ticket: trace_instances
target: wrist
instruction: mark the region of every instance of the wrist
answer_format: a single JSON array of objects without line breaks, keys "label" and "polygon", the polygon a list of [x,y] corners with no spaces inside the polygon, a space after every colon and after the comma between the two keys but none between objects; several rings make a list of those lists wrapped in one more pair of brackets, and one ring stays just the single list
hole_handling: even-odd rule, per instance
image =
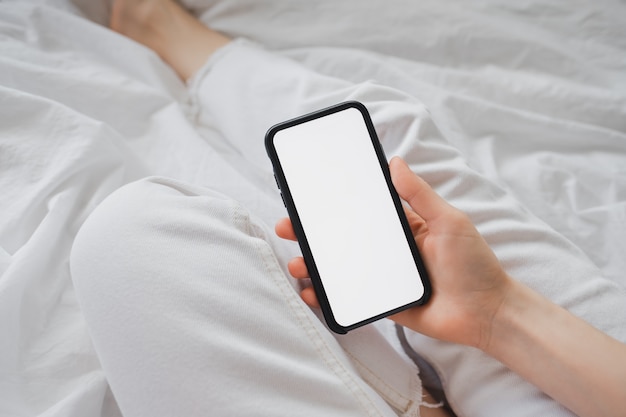
[{"label": "wrist", "polygon": [[511,288],[493,317],[487,342],[480,348],[553,398],[581,416],[610,416],[623,405],[623,387],[626,382],[624,367],[626,352],[623,344],[590,325],[526,286],[511,280]]},{"label": "wrist", "polygon": [[507,274],[506,284],[503,288],[501,298],[499,303],[493,311],[485,320],[486,331],[481,339],[480,343],[477,347],[486,353],[501,360],[503,359],[502,353],[506,351],[510,345],[512,339],[525,331],[521,328],[529,322],[525,319],[529,314],[538,313],[537,311],[532,312],[530,309],[536,309],[539,304],[536,299],[538,295],[534,291],[511,278]]}]

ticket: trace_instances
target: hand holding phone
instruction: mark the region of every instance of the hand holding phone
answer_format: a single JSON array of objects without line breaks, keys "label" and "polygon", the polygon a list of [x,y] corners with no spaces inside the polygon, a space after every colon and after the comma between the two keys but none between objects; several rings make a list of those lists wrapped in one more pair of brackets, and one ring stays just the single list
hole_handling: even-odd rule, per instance
[{"label": "hand holding phone", "polygon": [[386,159],[366,108],[361,103],[347,102],[273,126],[266,135],[266,149],[274,167],[274,172],[303,254],[318,299],[328,325],[334,332],[343,333],[373,321],[426,302],[430,293],[429,281],[399,198],[392,184]]},{"label": "hand holding phone", "polygon": [[[418,332],[434,338],[481,348],[489,340],[494,317],[509,292],[513,280],[507,275],[494,254],[467,216],[446,202],[423,180],[413,173],[404,161],[397,157],[391,160],[389,165],[391,177],[400,197],[406,200],[410,207],[405,212],[415,240],[428,263],[434,294],[426,305],[403,310],[390,317],[397,323]],[[298,257],[289,261],[288,268],[293,277],[302,279],[311,277],[303,258]],[[276,232],[279,237],[291,240],[297,240],[290,218],[285,218],[276,223]],[[301,290],[302,299],[312,307],[319,306],[319,300],[310,286]]]}]

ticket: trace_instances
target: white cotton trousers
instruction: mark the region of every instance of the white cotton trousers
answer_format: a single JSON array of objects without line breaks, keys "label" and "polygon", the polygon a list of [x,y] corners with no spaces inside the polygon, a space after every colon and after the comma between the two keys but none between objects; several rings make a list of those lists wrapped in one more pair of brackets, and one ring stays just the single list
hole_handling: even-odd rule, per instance
[{"label": "white cotton trousers", "polygon": [[448,399],[459,416],[570,416],[569,412],[498,363],[475,349],[439,342],[411,332],[398,340],[386,321],[339,336],[330,333],[312,310],[302,303],[284,265],[293,252],[272,234],[273,222],[284,215],[263,145],[263,134],[272,124],[343,100],[359,100],[368,107],[388,157],[400,155],[445,198],[468,214],[511,274],[616,337],[626,339],[624,291],[603,277],[580,250],[528,213],[509,194],[468,167],[459,152],[443,137],[418,99],[375,83],[354,84],[322,75],[240,40],[217,52],[189,84],[197,126],[202,131],[218,132],[234,158],[247,160],[240,187],[225,187],[220,178],[207,178],[202,187],[154,177],[124,186],[106,199],[86,221],[76,239],[71,258],[72,277],[102,366],[124,416],[235,416],[240,415],[375,416],[418,415],[422,390],[417,368],[401,351],[426,357],[438,372]]},{"label": "white cotton trousers", "polygon": [[[397,415],[361,377],[358,371],[359,352],[345,352],[309,308],[303,303],[279,266],[264,230],[239,203],[219,193],[161,178],[149,178],[124,187],[105,200],[83,227],[77,239],[72,257],[72,272],[98,355],[121,410],[125,416],[268,415],[305,415],[386,416]],[[387,357],[384,374],[396,364],[396,373],[377,387],[404,413],[413,414],[421,398],[416,369],[405,362],[375,332],[365,329],[364,333],[381,355]],[[369,375],[369,381],[376,385],[377,376]]]}]

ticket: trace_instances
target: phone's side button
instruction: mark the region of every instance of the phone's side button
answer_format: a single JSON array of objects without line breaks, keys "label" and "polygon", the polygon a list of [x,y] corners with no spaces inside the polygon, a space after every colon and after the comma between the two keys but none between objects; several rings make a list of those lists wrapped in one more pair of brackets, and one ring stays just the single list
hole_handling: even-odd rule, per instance
[{"label": "phone's side button", "polygon": [[280,186],[275,173],[274,172],[274,178],[277,186],[280,190]]},{"label": "phone's side button", "polygon": [[281,191],[280,194],[282,200],[285,207],[286,209],[286,205],[284,197]]}]

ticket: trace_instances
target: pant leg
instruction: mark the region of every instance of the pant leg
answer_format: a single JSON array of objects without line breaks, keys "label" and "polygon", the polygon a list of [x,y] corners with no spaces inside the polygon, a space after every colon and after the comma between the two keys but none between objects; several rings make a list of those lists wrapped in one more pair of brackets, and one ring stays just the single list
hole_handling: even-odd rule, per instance
[{"label": "pant leg", "polygon": [[[108,197],[90,216],[78,234],[71,254],[71,270],[77,294],[103,368],[124,416],[297,416],[396,416],[395,412],[359,375],[353,362],[319,320],[301,300],[281,270],[265,237],[266,233],[237,202],[218,193],[165,179],[151,178],[127,185]],[[414,403],[419,403],[419,387],[414,387],[418,396]]]},{"label": "pant leg", "polygon": [[[601,271],[574,245],[531,214],[509,193],[468,166],[460,152],[443,136],[425,107],[418,99],[395,89],[371,83],[356,84],[319,74],[290,60],[240,41],[232,45],[213,58],[191,83],[192,90],[199,105],[199,122],[212,125],[258,168],[261,176],[266,176],[269,189],[274,187],[270,166],[264,151],[262,138],[268,127],[281,120],[344,100],[359,100],[368,107],[387,156],[400,155],[446,199],[469,215],[510,274],[604,331],[626,342],[626,291],[601,275]],[[518,416],[537,415],[570,416],[569,412],[493,359],[474,349],[436,341],[408,331],[404,346],[418,352],[429,360],[439,373],[449,400],[458,413],[465,416]]]}]

